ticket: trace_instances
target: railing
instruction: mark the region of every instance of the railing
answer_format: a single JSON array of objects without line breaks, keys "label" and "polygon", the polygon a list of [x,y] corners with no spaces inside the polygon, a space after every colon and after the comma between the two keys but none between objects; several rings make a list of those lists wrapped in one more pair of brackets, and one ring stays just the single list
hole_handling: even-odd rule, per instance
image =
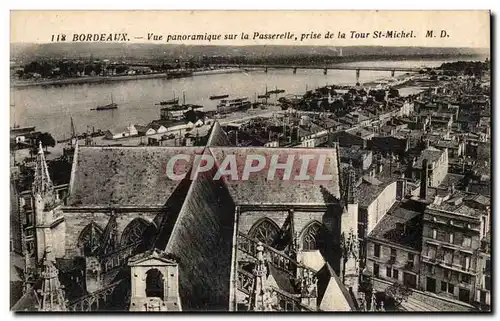
[{"label": "railing", "polygon": [[253,274],[244,270],[240,269],[238,269],[238,281],[237,286],[239,290],[248,295],[252,293],[254,285],[255,278]]},{"label": "railing", "polygon": [[121,281],[113,283],[102,289],[90,294],[84,296],[77,299],[73,301],[68,304],[68,311],[97,311],[105,306],[108,298],[113,292],[115,288],[119,285]]},{"label": "railing", "polygon": [[[315,311],[312,308],[302,304],[300,296],[291,294],[272,286],[270,286],[272,296],[273,294],[276,298],[276,304],[274,307],[275,310],[280,311]],[[250,296],[252,293],[255,279],[254,275],[239,268],[238,273],[238,281],[237,286],[239,290],[249,296],[249,303],[251,300]]]},{"label": "railing", "polygon": [[286,292],[275,287],[271,287],[272,293],[276,296],[278,303],[279,311],[316,311],[313,309],[301,303],[300,297],[298,297]]},{"label": "railing", "polygon": [[120,248],[114,252],[103,255],[101,259],[101,263],[103,268],[103,272],[108,272],[117,268],[119,268],[126,264],[129,258],[135,254],[135,250],[144,242],[140,241],[125,246]]},{"label": "railing", "polygon": [[[305,274],[310,273],[314,275],[318,272],[298,262],[286,255],[266,244],[261,243],[264,248],[264,250],[267,254],[268,261],[274,265],[277,268],[287,273],[291,277],[295,279],[300,278]],[[238,235],[238,249],[245,253],[255,258],[256,258],[257,254],[257,248],[259,241],[250,237],[243,233],[239,232]]]}]

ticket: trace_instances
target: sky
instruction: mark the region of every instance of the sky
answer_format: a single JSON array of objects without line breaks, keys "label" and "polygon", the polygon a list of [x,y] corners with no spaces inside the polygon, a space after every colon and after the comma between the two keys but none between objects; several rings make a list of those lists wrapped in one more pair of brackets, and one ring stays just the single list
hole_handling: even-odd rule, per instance
[{"label": "sky", "polygon": [[[66,34],[65,42],[71,42],[75,39],[87,39],[87,34],[105,34],[105,39],[109,34],[126,33],[126,42],[133,43],[227,45],[285,45],[384,46],[453,47],[490,48],[490,12],[483,11],[11,11],[11,43],[50,43],[52,39],[57,40],[57,35]],[[222,36],[219,40],[167,40],[169,35],[205,34]],[[262,35],[289,33],[287,39],[253,39],[256,32]],[[379,37],[383,34],[386,35],[388,30],[412,36],[409,38],[395,38]],[[154,40],[147,40],[149,35],[163,36]],[[433,37],[426,37],[428,30],[433,30]],[[247,33],[250,39],[242,39],[242,33]],[[234,39],[225,39],[225,35],[233,35]],[[345,38],[339,38],[339,32],[345,34]],[[334,37],[326,38],[327,32]]]}]

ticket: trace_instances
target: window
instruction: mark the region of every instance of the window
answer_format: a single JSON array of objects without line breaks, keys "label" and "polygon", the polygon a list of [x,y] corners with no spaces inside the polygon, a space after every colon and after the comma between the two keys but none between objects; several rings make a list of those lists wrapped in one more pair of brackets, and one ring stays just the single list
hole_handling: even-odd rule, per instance
[{"label": "window", "polygon": [[130,222],[125,228],[122,234],[121,238],[121,242],[122,246],[134,244],[144,239],[146,229],[148,228],[149,223],[141,218],[136,218]]},{"label": "window", "polygon": [[428,273],[433,274],[434,272],[434,266],[431,264],[427,264],[427,271]]},{"label": "window", "polygon": [[442,281],[441,284],[441,290],[442,292],[446,292],[447,290],[447,282]]},{"label": "window", "polygon": [[470,256],[466,255],[465,257],[464,255],[464,266],[463,264],[462,268],[467,271],[470,269]]},{"label": "window", "polygon": [[417,289],[417,282],[416,275],[404,272],[403,273],[403,284],[411,288]]},{"label": "window", "polygon": [[374,264],[374,276],[379,277],[379,265],[375,263]]},{"label": "window", "polygon": [[414,261],[414,254],[410,253],[408,253],[408,262],[409,262],[413,263]]},{"label": "window", "polygon": [[487,290],[491,290],[491,282],[490,277],[486,276],[484,277],[485,283],[485,289]]},{"label": "window", "polygon": [[448,293],[453,294],[454,292],[454,285],[450,283],[448,283]]},{"label": "window", "polygon": [[462,244],[463,247],[471,247],[471,237],[465,236],[464,236]]},{"label": "window", "polygon": [[482,304],[486,304],[486,298],[487,292],[485,291],[481,291],[480,294],[480,301]]},{"label": "window", "polygon": [[451,265],[453,260],[453,251],[447,250],[445,250],[444,253],[444,262],[447,264]]},{"label": "window", "polygon": [[449,234],[449,243],[453,244],[454,242],[454,233],[453,232]]},{"label": "window", "polygon": [[32,216],[32,212],[27,212],[26,215],[26,222],[27,226],[32,226],[33,224]]},{"label": "window", "polygon": [[85,227],[82,231],[79,236],[77,245],[81,250],[83,255],[87,256],[91,256],[97,253],[100,247],[100,242],[102,235],[102,231],[100,227],[93,221]]},{"label": "window", "polygon": [[315,222],[308,226],[303,235],[303,250],[306,251],[311,251],[318,250],[319,248],[318,244],[321,225],[317,222]]},{"label": "window", "polygon": [[374,244],[374,256],[378,258],[380,257],[380,245],[378,244]]},{"label": "window", "polygon": [[432,292],[435,293],[436,291],[436,280],[433,278],[427,277],[426,280],[426,291]]},{"label": "window", "polygon": [[449,279],[450,274],[448,270],[444,270],[443,273],[443,275],[445,279]]},{"label": "window", "polygon": [[267,218],[260,221],[253,226],[250,231],[249,234],[250,237],[258,240],[265,244],[270,245],[274,244],[279,234],[279,228],[276,223]]},{"label": "window", "polygon": [[391,260],[395,262],[396,260],[396,249],[392,249],[391,247],[391,252],[390,257],[391,255]]},{"label": "window", "polygon": [[394,279],[398,279],[399,273],[400,272],[396,269],[393,269],[393,277]]},{"label": "window", "polygon": [[436,247],[432,245],[428,245],[428,247],[427,256],[432,259],[436,258],[436,249],[437,249]]},{"label": "window", "polygon": [[388,277],[392,277],[392,269],[389,267],[387,267],[386,270],[386,276]]},{"label": "window", "polygon": [[462,282],[469,284],[470,284],[470,276],[466,274],[462,274]]},{"label": "window", "polygon": [[437,238],[437,230],[436,229],[432,229],[432,238],[435,239]]}]

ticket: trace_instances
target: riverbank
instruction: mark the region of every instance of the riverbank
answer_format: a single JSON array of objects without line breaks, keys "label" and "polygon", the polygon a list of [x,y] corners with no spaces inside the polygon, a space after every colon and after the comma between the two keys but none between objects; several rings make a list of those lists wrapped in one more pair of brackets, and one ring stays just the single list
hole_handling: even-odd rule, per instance
[{"label": "riverbank", "polygon": [[[120,81],[125,81],[160,78],[169,79],[167,73],[152,73],[150,74],[123,76],[101,76],[60,79],[41,80],[19,81],[15,81],[11,82],[11,87],[18,88],[40,86],[58,86],[93,83],[104,83]],[[224,69],[193,71],[192,74],[186,77],[194,76],[218,74],[222,74],[243,72],[244,70],[237,68],[226,68]]]}]

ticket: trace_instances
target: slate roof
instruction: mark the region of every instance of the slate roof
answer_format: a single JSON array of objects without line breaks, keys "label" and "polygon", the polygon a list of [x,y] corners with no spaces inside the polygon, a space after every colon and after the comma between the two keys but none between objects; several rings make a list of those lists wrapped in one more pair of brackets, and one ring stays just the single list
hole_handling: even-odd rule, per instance
[{"label": "slate roof", "polygon": [[162,250],[173,255],[178,263],[180,277],[179,282],[179,290],[183,311],[204,310],[225,310],[229,308],[230,279],[233,249],[233,238],[235,226],[235,206],[222,180],[215,180],[208,178],[218,170],[214,167],[207,176],[201,175],[195,180],[191,184],[166,246]]},{"label": "slate roof", "polygon": [[[143,206],[152,205],[159,206],[164,205],[180,181],[167,179],[165,170],[168,161],[172,156],[182,153],[190,155],[202,152],[203,148],[196,147],[92,147],[81,146],[75,153],[72,178],[70,182],[70,193],[68,201],[69,206]],[[176,162],[180,172],[184,173],[188,171],[192,165],[192,161],[188,162]]]},{"label": "slate roof", "polygon": [[[229,191],[235,203],[240,204],[321,204],[325,204],[325,200],[329,194],[338,199],[340,198],[339,177],[337,154],[336,149],[329,149],[315,148],[306,152],[316,155],[326,155],[325,167],[323,173],[325,175],[332,175],[334,180],[321,182],[312,182],[310,181],[298,182],[291,180],[287,181],[280,179],[280,172],[278,170],[274,180],[268,180],[267,170],[250,174],[247,181],[240,181],[226,180]],[[279,156],[279,163],[285,163],[287,154],[295,156],[304,154],[306,150],[302,148],[265,148],[251,147],[245,148],[229,147],[215,147],[209,149],[220,166],[225,157],[229,154],[236,155],[236,159],[246,159],[246,155],[259,155],[264,157],[268,160],[265,169],[269,168],[269,161],[274,155]],[[300,162],[296,162],[299,166],[295,166],[292,170],[292,177],[300,173]],[[243,173],[244,162],[238,162],[238,173]]]},{"label": "slate roof", "polygon": [[215,121],[210,131],[210,135],[208,139],[207,146],[211,146],[215,147],[216,146],[231,146],[231,144],[229,139],[227,135],[222,129],[219,122]]}]

